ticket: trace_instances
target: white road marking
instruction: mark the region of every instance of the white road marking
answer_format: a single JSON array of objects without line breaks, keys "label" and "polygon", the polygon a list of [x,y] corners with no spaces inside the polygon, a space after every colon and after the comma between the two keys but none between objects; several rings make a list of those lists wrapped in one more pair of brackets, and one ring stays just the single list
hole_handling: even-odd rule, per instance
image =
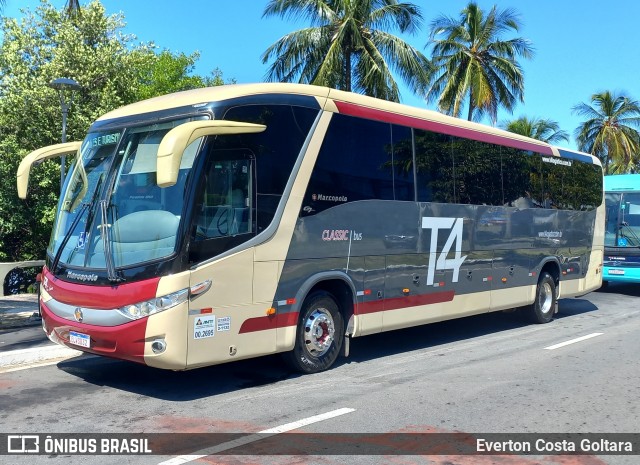
[{"label": "white road marking", "polygon": [[208,449],[204,450],[205,454],[195,455],[181,455],[160,463],[157,465],[180,465],[217,453],[254,442],[265,438],[297,429],[315,423],[356,411],[352,408],[342,408],[336,410],[317,415],[268,429],[230,441],[220,444]]},{"label": "white road marking", "polygon": [[552,350],[589,339],[595,337],[596,337],[601,335],[605,333],[593,333],[588,335],[577,338],[567,341],[550,346],[543,348],[546,350]]}]

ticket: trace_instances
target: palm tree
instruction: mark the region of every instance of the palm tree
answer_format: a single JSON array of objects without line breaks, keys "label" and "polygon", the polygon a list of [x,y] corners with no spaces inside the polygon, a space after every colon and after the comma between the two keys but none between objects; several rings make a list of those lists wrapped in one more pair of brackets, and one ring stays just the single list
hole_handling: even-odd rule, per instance
[{"label": "palm tree", "polygon": [[606,91],[591,95],[591,104],[581,103],[573,107],[573,112],[588,119],[574,131],[579,150],[594,154],[602,160],[606,175],[610,170],[614,173],[634,171],[638,165],[640,154],[640,136],[637,129],[640,125],[640,104],[627,96]]},{"label": "palm tree", "polygon": [[[80,7],[79,0],[67,0],[65,7],[67,14],[71,17],[77,14],[80,14]],[[2,11],[6,5],[6,0],[0,0],[0,11]]]},{"label": "palm tree", "polygon": [[468,105],[467,120],[479,120],[486,114],[491,118],[492,123],[496,123],[498,106],[512,111],[518,100],[522,102],[524,93],[524,76],[516,58],[520,56],[527,59],[533,57],[534,51],[529,40],[520,37],[504,40],[500,37],[504,32],[511,31],[517,32],[520,26],[519,18],[514,9],[498,10],[495,4],[487,15],[474,2],[470,2],[461,12],[458,19],[441,15],[432,22],[428,46],[433,46],[432,63],[436,71],[432,74],[426,96],[429,102],[437,101],[439,110],[459,118],[463,105]]},{"label": "palm tree", "polygon": [[75,17],[75,16],[80,14],[81,10],[79,0],[67,0],[67,2],[65,6],[65,10],[68,16],[71,17]]},{"label": "palm tree", "polygon": [[419,92],[423,87],[430,64],[423,54],[399,38],[385,31],[390,29],[413,34],[418,31],[422,18],[419,7],[409,3],[400,3],[396,0],[269,0],[262,17],[276,15],[281,17],[308,20],[312,26],[286,34],[267,49],[262,56],[263,64],[274,58],[265,77],[269,81],[299,82],[326,86],[348,91],[355,91],[393,101],[399,101],[399,90],[391,70],[398,73],[414,92]]},{"label": "palm tree", "polygon": [[530,119],[525,116],[522,116],[517,119],[502,123],[502,128],[510,132],[539,140],[551,144],[555,144],[561,141],[569,142],[569,134],[565,131],[560,129],[558,123],[550,119],[534,118]]}]

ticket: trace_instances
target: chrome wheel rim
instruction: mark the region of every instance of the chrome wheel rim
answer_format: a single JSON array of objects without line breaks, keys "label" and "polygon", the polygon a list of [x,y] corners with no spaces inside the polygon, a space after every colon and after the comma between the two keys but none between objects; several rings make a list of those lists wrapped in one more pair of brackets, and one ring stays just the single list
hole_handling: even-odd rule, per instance
[{"label": "chrome wheel rim", "polygon": [[539,300],[539,306],[540,310],[544,315],[550,312],[552,308],[553,296],[553,291],[550,284],[546,282],[542,284]]},{"label": "chrome wheel rim", "polygon": [[304,330],[305,346],[310,355],[317,357],[324,355],[329,349],[334,340],[335,332],[334,322],[329,310],[322,308],[318,308],[313,311],[306,320]]}]

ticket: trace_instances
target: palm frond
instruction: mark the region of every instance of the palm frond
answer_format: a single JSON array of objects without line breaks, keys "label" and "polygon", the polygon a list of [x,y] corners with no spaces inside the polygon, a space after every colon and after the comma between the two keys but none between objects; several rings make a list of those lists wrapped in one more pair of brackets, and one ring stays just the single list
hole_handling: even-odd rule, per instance
[{"label": "palm frond", "polygon": [[263,64],[273,60],[265,76],[266,80],[279,80],[305,82],[348,90],[355,90],[366,94],[394,100],[399,99],[398,88],[392,73],[398,74],[414,92],[425,94],[429,70],[429,61],[423,54],[387,31],[391,30],[412,33],[419,29],[422,19],[419,7],[410,3],[400,3],[396,0],[269,0],[262,17],[274,15],[286,18],[310,20],[313,27],[293,32],[281,38],[267,49],[262,56]]}]

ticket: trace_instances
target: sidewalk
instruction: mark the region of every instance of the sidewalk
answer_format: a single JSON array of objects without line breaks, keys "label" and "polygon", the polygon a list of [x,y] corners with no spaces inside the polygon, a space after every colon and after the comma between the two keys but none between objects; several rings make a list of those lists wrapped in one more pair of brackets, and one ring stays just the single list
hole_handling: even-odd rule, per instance
[{"label": "sidewalk", "polygon": [[0,330],[40,324],[40,318],[38,312],[37,294],[20,294],[0,297]]},{"label": "sidewalk", "polygon": [[[41,320],[38,313],[37,294],[20,294],[0,297],[0,334],[4,341],[5,337],[21,338],[20,332],[27,330],[31,326],[41,326]],[[80,355],[82,352],[58,345],[51,342],[45,345],[23,349],[0,351],[0,373],[33,366],[50,364]],[[45,340],[37,343],[41,345],[47,342],[43,332],[42,334]]]}]

